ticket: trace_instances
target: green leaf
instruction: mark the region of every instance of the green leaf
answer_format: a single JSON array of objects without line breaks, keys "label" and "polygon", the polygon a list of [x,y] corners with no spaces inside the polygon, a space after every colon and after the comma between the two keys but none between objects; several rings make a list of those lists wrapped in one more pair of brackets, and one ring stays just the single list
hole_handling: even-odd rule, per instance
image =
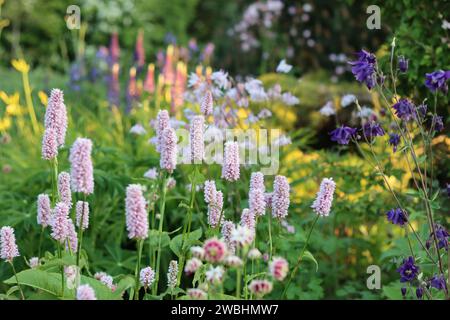
[{"label": "green leaf", "polygon": [[176,236],[170,241],[170,248],[175,255],[177,255],[177,257],[181,257],[182,235],[183,234],[180,234]]},{"label": "green leaf", "polygon": [[[61,296],[61,275],[57,273],[52,273],[37,269],[29,269],[20,272],[17,274],[18,280],[21,286],[28,286],[38,290],[40,290],[55,296]],[[12,285],[18,284],[14,276],[4,281],[4,283]]]},{"label": "green leaf", "polygon": [[[153,229],[149,231],[149,238],[150,244],[152,247],[156,247],[158,246],[159,238],[159,231],[154,229]],[[170,238],[168,232],[163,231],[161,234],[161,248],[163,248],[169,245],[170,241]]]},{"label": "green leaf", "polygon": [[305,251],[302,257],[302,259],[311,261],[315,264],[316,268],[316,273],[318,270],[318,263],[317,261],[311,253],[312,252],[306,251]]}]

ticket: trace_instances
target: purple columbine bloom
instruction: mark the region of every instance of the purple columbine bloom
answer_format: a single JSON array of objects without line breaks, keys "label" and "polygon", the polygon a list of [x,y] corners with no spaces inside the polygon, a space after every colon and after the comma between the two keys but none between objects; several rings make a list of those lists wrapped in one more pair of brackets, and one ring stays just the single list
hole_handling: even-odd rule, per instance
[{"label": "purple columbine bloom", "polygon": [[405,212],[405,211],[400,208],[395,208],[390,210],[385,214],[387,215],[387,219],[394,224],[402,226],[407,222],[407,218]]},{"label": "purple columbine bloom", "polygon": [[450,79],[450,71],[449,71],[438,70],[431,73],[427,73],[426,76],[425,84],[428,89],[433,93],[439,90],[445,94],[447,94],[448,90],[447,80]]},{"label": "purple columbine bloom", "polygon": [[420,117],[424,118],[426,116],[427,110],[428,109],[427,105],[423,103],[424,104],[422,104],[418,106],[417,107],[417,113],[418,113]]},{"label": "purple columbine bloom", "polygon": [[420,269],[419,267],[415,265],[414,257],[410,256],[409,257],[403,260],[403,264],[396,270],[398,271],[401,277],[400,280],[401,283],[413,281],[419,273]]},{"label": "purple columbine bloom", "polygon": [[431,287],[435,288],[439,290],[445,290],[446,286],[446,284],[445,277],[442,275],[434,275],[430,282]]},{"label": "purple columbine bloom", "polygon": [[401,73],[406,73],[408,69],[408,62],[410,61],[403,56],[399,56],[398,59],[398,67]]},{"label": "purple columbine bloom", "polygon": [[418,299],[422,299],[424,290],[422,287],[418,287],[416,290],[416,295]]},{"label": "purple columbine bloom", "polygon": [[433,116],[434,130],[437,132],[439,132],[443,130],[444,128],[443,120],[442,116],[435,115]]},{"label": "purple columbine bloom", "polygon": [[333,141],[335,141],[339,144],[347,145],[352,137],[356,134],[357,130],[356,128],[353,128],[342,125],[341,127],[337,128],[330,133],[332,142]]},{"label": "purple columbine bloom", "polygon": [[378,136],[382,136],[386,133],[385,132],[379,123],[372,121],[371,122],[367,122],[363,125],[362,129],[364,136],[368,139],[374,138],[374,137]]},{"label": "purple columbine bloom", "polygon": [[415,114],[416,116],[415,108],[414,104],[408,99],[400,99],[397,103],[392,106],[394,107],[396,116],[400,118],[405,121],[409,121],[414,118]]},{"label": "purple columbine bloom", "polygon": [[[438,224],[435,224],[435,228],[436,236],[438,243],[438,247],[439,249],[446,248],[444,249],[448,251],[449,245],[448,239],[450,235],[449,234],[443,226]],[[433,241],[434,239],[433,234],[432,232],[426,242],[426,246],[428,250],[430,248]]]},{"label": "purple columbine bloom", "polygon": [[352,65],[352,72],[355,76],[356,80],[362,83],[365,83],[369,90],[375,86],[376,82],[376,74],[375,70],[376,62],[376,58],[373,54],[368,52],[364,50],[359,51],[361,52],[357,52],[358,60],[354,61],[350,61],[349,64]]},{"label": "purple columbine bloom", "polygon": [[400,136],[398,134],[394,133],[390,133],[389,136],[389,143],[392,147],[393,145],[393,152],[395,153],[397,151],[397,147],[400,141]]}]

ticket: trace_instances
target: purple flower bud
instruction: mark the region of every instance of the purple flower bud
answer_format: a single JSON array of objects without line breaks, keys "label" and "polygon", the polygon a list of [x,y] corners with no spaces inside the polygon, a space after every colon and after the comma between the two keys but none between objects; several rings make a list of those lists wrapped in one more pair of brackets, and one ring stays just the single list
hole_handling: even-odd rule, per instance
[{"label": "purple flower bud", "polygon": [[400,208],[390,209],[386,214],[388,220],[394,224],[402,226],[407,222],[407,217],[404,211]]},{"label": "purple flower bud", "polygon": [[406,73],[408,69],[408,62],[410,61],[403,56],[399,56],[398,59],[398,67],[401,73]]}]

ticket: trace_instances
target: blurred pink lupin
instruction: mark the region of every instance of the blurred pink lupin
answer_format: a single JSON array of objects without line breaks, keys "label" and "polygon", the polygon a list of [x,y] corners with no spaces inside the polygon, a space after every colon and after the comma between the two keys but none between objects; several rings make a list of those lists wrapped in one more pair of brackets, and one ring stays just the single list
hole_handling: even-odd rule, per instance
[{"label": "blurred pink lupin", "polygon": [[93,193],[94,187],[93,166],[91,156],[92,147],[92,143],[90,139],[84,138],[77,138],[70,150],[69,160],[71,164],[71,178],[72,188],[74,192],[80,192],[86,195]]},{"label": "blurred pink lupin", "polygon": [[204,114],[206,116],[211,115],[213,111],[213,97],[211,91],[207,90],[202,100],[200,107],[202,114]]},{"label": "blurred pink lupin", "polygon": [[154,93],[155,89],[154,74],[155,67],[153,63],[151,63],[148,65],[147,74],[144,83],[144,90],[148,92],[149,93]]}]

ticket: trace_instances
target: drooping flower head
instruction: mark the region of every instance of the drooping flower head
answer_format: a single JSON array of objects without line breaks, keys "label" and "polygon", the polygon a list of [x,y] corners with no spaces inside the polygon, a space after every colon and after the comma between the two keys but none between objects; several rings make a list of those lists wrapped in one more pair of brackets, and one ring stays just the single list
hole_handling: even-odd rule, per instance
[{"label": "drooping flower head", "polygon": [[446,95],[448,91],[448,87],[447,82],[450,78],[450,71],[449,71],[438,70],[431,73],[427,73],[426,76],[425,86],[433,93],[439,90]]},{"label": "drooping flower head", "polygon": [[256,221],[255,216],[249,209],[246,208],[242,210],[240,225],[245,226],[248,228],[252,230],[255,230],[256,225]]},{"label": "drooping flower head", "polygon": [[253,172],[251,175],[250,185],[249,198],[249,208],[254,216],[261,216],[265,214],[266,205],[265,200],[265,196],[264,175],[260,172]]},{"label": "drooping flower head", "polygon": [[191,275],[195,273],[202,265],[203,264],[201,260],[195,257],[191,258],[192,259],[187,260],[184,270],[184,271],[187,275]]},{"label": "drooping flower head", "polygon": [[190,251],[193,257],[195,257],[201,260],[204,259],[205,250],[200,246],[192,246],[190,249]]},{"label": "drooping flower head", "polygon": [[389,210],[386,214],[388,220],[394,224],[402,226],[407,222],[407,217],[404,211],[400,208],[396,208]]},{"label": "drooping flower head", "polygon": [[169,127],[169,123],[170,119],[169,114],[167,110],[160,110],[157,116],[157,122],[155,130],[156,128],[157,139],[156,150],[161,153],[161,146],[163,143],[163,133],[165,129]]},{"label": "drooping flower head", "polygon": [[216,238],[212,238],[207,240],[206,240],[203,246],[204,252],[204,259],[209,262],[214,263],[216,263],[222,261],[225,256],[227,251],[226,248],[226,244],[222,241]]},{"label": "drooping flower head", "polygon": [[289,265],[286,259],[285,259],[281,257],[273,257],[272,261],[269,264],[269,271],[273,278],[279,281],[283,281],[287,274],[289,270]]},{"label": "drooping flower head", "polygon": [[164,169],[171,173],[175,170],[177,162],[177,138],[174,128],[168,127],[163,131],[162,136],[160,148],[160,165],[161,169]]},{"label": "drooping flower head", "polygon": [[216,191],[214,200],[209,203],[208,206],[208,224],[213,228],[215,228],[222,223],[221,219],[221,215],[223,220],[222,208],[223,210],[223,193],[220,191]]},{"label": "drooping flower head", "polygon": [[81,225],[81,227],[84,231],[88,228],[89,224],[89,203],[87,202],[81,201],[77,201],[76,206],[76,224],[79,229]]},{"label": "drooping flower head", "polygon": [[169,266],[167,274],[167,286],[172,289],[176,287],[177,286],[178,266],[178,262],[175,260],[171,260],[169,264]]},{"label": "drooping flower head", "polygon": [[224,260],[224,264],[229,267],[232,268],[238,268],[242,266],[243,266],[243,262],[241,258],[235,255],[228,255]]},{"label": "drooping flower head", "polygon": [[249,291],[257,297],[261,298],[265,295],[269,294],[273,289],[273,283],[269,281],[264,279],[262,280],[252,280],[248,286]]},{"label": "drooping flower head", "polygon": [[69,160],[71,164],[71,175],[72,191],[77,192],[83,193],[86,195],[92,194],[94,190],[94,186],[93,167],[91,156],[92,147],[92,143],[90,139],[84,138],[77,138],[71,148],[70,153]]},{"label": "drooping flower head", "polygon": [[396,152],[397,150],[398,145],[400,142],[400,136],[398,134],[394,133],[390,133],[389,136],[389,143],[393,148],[393,152]]},{"label": "drooping flower head", "polygon": [[151,267],[149,266],[142,269],[141,268],[140,275],[140,281],[141,285],[145,288],[151,287],[155,280],[155,273]]},{"label": "drooping flower head", "polygon": [[191,299],[196,300],[206,300],[207,298],[207,293],[204,291],[200,289],[196,288],[191,288],[187,290],[187,294]]},{"label": "drooping flower head", "polygon": [[239,155],[239,146],[237,142],[229,141],[225,143],[224,155],[222,167],[222,178],[228,181],[236,181],[240,178]]},{"label": "drooping flower head", "polygon": [[408,62],[410,61],[403,56],[399,56],[398,59],[398,67],[401,73],[406,73],[408,69]]},{"label": "drooping flower head", "polygon": [[16,257],[20,256],[16,242],[16,240],[13,228],[9,226],[5,226],[0,229],[0,257],[6,261],[11,262]]},{"label": "drooping flower head", "polygon": [[347,145],[352,137],[356,135],[357,129],[353,128],[342,125],[341,127],[337,128],[330,133],[331,137],[331,140],[337,142],[338,144]]},{"label": "drooping flower head", "polygon": [[430,281],[430,286],[438,290],[445,290],[447,286],[446,285],[446,280],[443,274],[440,275],[434,275]]},{"label": "drooping flower head", "polygon": [[[436,237],[438,244],[438,248],[440,249],[444,248],[447,251],[449,248],[449,238],[450,236],[446,229],[441,225],[439,224],[435,224],[435,229]],[[432,232],[426,242],[426,246],[428,250],[431,246],[431,244],[434,240],[434,236]]]},{"label": "drooping flower head", "polygon": [[195,164],[202,163],[203,159],[205,155],[204,130],[204,126],[205,120],[203,116],[199,115],[193,117],[190,128],[190,141],[191,161]]},{"label": "drooping flower head", "polygon": [[51,205],[49,196],[46,194],[40,194],[39,196],[38,194],[37,209],[37,223],[43,227],[44,228],[45,228],[50,225],[51,225]]},{"label": "drooping flower head", "polygon": [[45,115],[45,126],[46,130],[50,128],[54,129],[55,131],[57,146],[61,146],[64,145],[67,128],[67,114],[66,107],[64,103],[63,92],[59,89],[52,89],[48,102]]},{"label": "drooping flower head", "polygon": [[213,112],[213,98],[212,94],[210,90],[207,90],[202,100],[200,107],[201,113],[206,116],[211,115]]},{"label": "drooping flower head", "polygon": [[287,217],[288,213],[288,209],[290,204],[290,188],[288,180],[285,176],[277,175],[274,181],[274,189],[272,199],[272,217],[280,219]]},{"label": "drooping flower head", "polygon": [[126,222],[129,239],[146,239],[148,236],[148,216],[146,208],[146,201],[143,195],[142,186],[137,184],[131,184],[127,187],[126,192],[125,206],[126,212]]},{"label": "drooping flower head", "polygon": [[315,213],[321,216],[328,216],[330,212],[332,203],[333,201],[333,197],[336,185],[332,178],[324,178],[321,183],[319,190],[316,196],[316,198],[311,207]]},{"label": "drooping flower head", "polygon": [[355,61],[350,61],[349,64],[352,65],[352,72],[358,82],[365,83],[368,89],[371,90],[375,86],[376,82],[376,62],[377,64],[376,58],[373,54],[368,52],[364,50],[357,53],[358,59]]},{"label": "drooping flower head", "polygon": [[77,289],[77,300],[97,300],[94,289],[89,285],[87,284],[83,284],[85,285],[80,285]]},{"label": "drooping flower head", "polygon": [[256,260],[260,258],[261,258],[262,255],[258,248],[253,248],[251,249],[250,249],[247,255],[247,257],[251,260]]},{"label": "drooping flower head", "polygon": [[395,110],[395,115],[399,118],[405,121],[409,121],[414,119],[416,116],[416,112],[415,107],[411,100],[404,98],[402,98],[396,103],[391,107]]},{"label": "drooping flower head", "polygon": [[401,277],[400,282],[404,283],[405,282],[410,282],[416,278],[420,271],[419,267],[415,265],[415,261],[413,257],[409,255],[409,257],[403,260],[403,264],[397,269]]},{"label": "drooping flower head", "polygon": [[379,123],[378,123],[374,121],[368,121],[363,125],[362,129],[363,135],[366,139],[371,140],[371,139],[376,137],[377,136],[382,136],[386,133],[385,132]]},{"label": "drooping flower head", "polygon": [[69,235],[69,227],[68,223],[69,219],[69,207],[63,202],[58,202],[55,206],[51,224],[52,230],[51,236],[62,244],[64,243]]},{"label": "drooping flower head", "polygon": [[58,154],[58,148],[57,143],[56,130],[53,128],[47,128],[44,133],[42,143],[42,158],[45,160],[51,160],[55,158]]},{"label": "drooping flower head", "polygon": [[214,285],[218,285],[223,282],[223,277],[225,272],[224,268],[222,266],[218,266],[216,267],[210,266],[210,269],[205,273],[206,279],[210,284]]},{"label": "drooping flower head", "polygon": [[231,232],[231,241],[236,247],[240,247],[241,248],[249,246],[253,241],[255,236],[255,231],[250,229],[246,226],[237,225]]},{"label": "drooping flower head", "polygon": [[61,172],[58,176],[58,184],[57,189],[58,187],[58,193],[61,201],[65,203],[71,208],[72,206],[72,196],[70,186],[70,177],[69,173],[65,172]]}]

